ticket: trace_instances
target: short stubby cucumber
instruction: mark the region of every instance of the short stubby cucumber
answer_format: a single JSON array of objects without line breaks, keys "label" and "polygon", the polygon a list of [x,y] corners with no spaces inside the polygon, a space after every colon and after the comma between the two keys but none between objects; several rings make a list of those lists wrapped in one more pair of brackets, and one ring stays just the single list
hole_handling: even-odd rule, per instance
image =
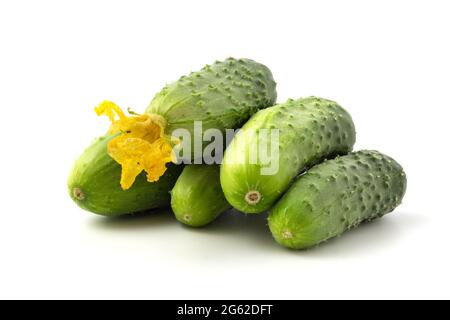
[{"label": "short stubby cucumber", "polygon": [[147,181],[145,174],[141,173],[137,178],[133,186],[128,190],[123,190],[120,186],[121,166],[107,154],[107,143],[115,136],[105,136],[98,139],[89,147],[85,151],[75,163],[68,180],[69,195],[81,208],[101,215],[112,216],[137,212],[170,205],[170,192],[182,170],[183,166],[170,165],[163,177],[157,182],[151,183]]},{"label": "short stubby cucumber", "polygon": [[[310,97],[297,100],[289,100],[285,103],[262,110],[255,114],[243,127],[234,138],[226,151],[221,168],[221,184],[225,195],[230,204],[237,209],[246,213],[260,213],[269,209],[286,190],[294,178],[307,168],[319,162],[324,159],[346,154],[351,151],[355,142],[355,128],[350,115],[335,102],[317,97]],[[266,165],[261,161],[254,161],[255,154],[261,154],[261,150],[269,140],[268,150],[272,149],[271,135],[274,129],[278,129],[278,146],[270,156],[271,166],[276,162],[276,172],[264,173],[263,169]],[[266,129],[266,134],[261,135],[262,129]]]},{"label": "short stubby cucumber", "polygon": [[407,183],[406,176],[401,166],[391,158],[376,151],[360,151],[322,163],[314,167],[305,174],[299,177],[286,193],[274,207],[269,214],[269,226],[275,240],[281,245],[295,249],[305,249],[319,244],[331,238],[338,236],[363,222],[372,220],[393,211],[401,202],[405,193]]},{"label": "short stubby cucumber", "polygon": [[226,200],[223,194],[220,184],[220,172],[219,165],[187,165],[184,169],[177,181],[172,191],[172,196],[171,205],[177,220],[187,225],[195,227],[200,227],[208,224],[215,220],[220,214],[231,207]]}]

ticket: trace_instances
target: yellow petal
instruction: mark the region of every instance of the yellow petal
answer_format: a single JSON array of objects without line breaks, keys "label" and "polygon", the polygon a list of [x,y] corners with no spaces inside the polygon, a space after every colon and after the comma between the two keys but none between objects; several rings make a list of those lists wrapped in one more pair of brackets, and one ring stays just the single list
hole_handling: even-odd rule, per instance
[{"label": "yellow petal", "polygon": [[167,139],[163,137],[155,141],[152,145],[152,151],[145,154],[142,162],[144,169],[147,173],[147,180],[151,182],[158,181],[160,177],[164,174],[167,169],[166,164],[173,161],[172,148],[171,144],[167,140]]},{"label": "yellow petal", "polygon": [[[105,101],[95,108],[97,115],[105,115],[109,117],[112,123],[108,133],[115,133],[122,132],[119,136],[111,140],[108,145],[108,154],[122,166],[121,185],[124,190],[129,189],[133,184],[137,176],[144,170],[147,172],[147,180],[151,182],[158,181],[167,169],[166,164],[172,162],[176,162],[171,141],[164,134],[166,123],[165,119],[159,115],[151,114],[140,115],[133,113],[131,116],[127,117],[118,106],[109,101]],[[116,120],[116,115],[120,118]]]},{"label": "yellow petal", "polygon": [[120,182],[122,189],[125,190],[129,189],[133,184],[136,178],[142,171],[142,166],[136,165],[136,163],[134,159],[130,159],[121,163],[122,167],[121,181]]},{"label": "yellow petal", "polygon": [[122,110],[113,102],[106,100],[105,100],[96,107],[95,106],[95,111],[97,115],[104,115],[108,116],[111,122],[115,122],[116,115],[121,119],[127,118],[126,117]]}]

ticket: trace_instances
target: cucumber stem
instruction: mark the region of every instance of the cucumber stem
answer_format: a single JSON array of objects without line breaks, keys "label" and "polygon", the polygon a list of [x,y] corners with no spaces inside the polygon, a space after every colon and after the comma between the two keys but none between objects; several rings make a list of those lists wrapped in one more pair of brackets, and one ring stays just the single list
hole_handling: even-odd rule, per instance
[{"label": "cucumber stem", "polygon": [[85,199],[85,195],[80,188],[77,187],[73,189],[73,195],[77,200],[82,201]]},{"label": "cucumber stem", "polygon": [[293,236],[292,232],[290,230],[286,229],[282,232],[282,238],[285,239],[291,239]]},{"label": "cucumber stem", "polygon": [[250,205],[255,205],[260,202],[261,198],[261,195],[259,191],[255,190],[252,190],[248,192],[247,193],[245,196],[245,201]]}]

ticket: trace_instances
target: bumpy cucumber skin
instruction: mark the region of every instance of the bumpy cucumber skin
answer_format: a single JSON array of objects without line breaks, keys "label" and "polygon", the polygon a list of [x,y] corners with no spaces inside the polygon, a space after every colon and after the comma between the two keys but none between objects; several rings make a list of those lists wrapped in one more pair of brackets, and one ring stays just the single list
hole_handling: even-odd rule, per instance
[{"label": "bumpy cucumber skin", "polygon": [[114,216],[133,213],[170,205],[170,192],[182,170],[182,166],[171,165],[158,182],[148,182],[144,173],[140,174],[133,185],[129,190],[122,190],[120,184],[121,170],[121,166],[107,154],[107,144],[115,135],[98,138],[91,146],[86,149],[79,159],[75,163],[68,180],[68,188],[71,198],[82,208],[86,210],[101,215],[108,216]]},{"label": "bumpy cucumber skin", "polygon": [[194,227],[199,227],[204,226],[212,222],[222,213],[231,207],[226,200],[223,194],[220,184],[220,170],[219,165],[189,165],[184,168],[182,173],[178,179],[172,192],[172,199],[171,201],[172,209],[178,221],[184,224]]},{"label": "bumpy cucumber skin", "polygon": [[239,59],[229,58],[224,61],[218,61],[211,65],[207,65],[201,70],[182,77],[177,81],[166,86],[156,95],[145,112],[159,114],[167,120],[167,133],[171,134],[175,129],[183,128],[189,130],[193,135],[194,121],[202,121],[203,130],[214,128],[221,130],[238,128],[252,115],[259,110],[273,105],[276,100],[276,85],[270,70],[265,66],[249,59]]},{"label": "bumpy cucumber skin", "polygon": [[[269,209],[286,190],[293,179],[301,172],[324,159],[346,154],[351,151],[355,142],[355,128],[350,115],[335,102],[317,97],[310,97],[297,100],[289,100],[285,103],[274,106],[258,112],[248,121],[234,138],[226,151],[221,168],[221,185],[228,202],[235,208],[246,213],[260,213]],[[248,132],[256,132],[260,129],[275,129],[279,129],[279,172],[275,175],[262,175],[260,164],[251,164],[249,160],[249,152],[254,144],[259,145],[260,138],[254,136],[249,139],[245,137]],[[250,204],[244,198],[251,191],[258,191],[261,199],[255,204]]]},{"label": "bumpy cucumber skin", "polygon": [[271,211],[269,215],[269,227],[275,240],[281,245],[295,249],[306,249],[317,245],[331,238],[338,236],[365,221],[373,220],[393,211],[401,202],[406,191],[407,182],[405,173],[400,165],[391,158],[376,151],[360,151],[322,163],[314,167],[304,175],[300,176]]}]

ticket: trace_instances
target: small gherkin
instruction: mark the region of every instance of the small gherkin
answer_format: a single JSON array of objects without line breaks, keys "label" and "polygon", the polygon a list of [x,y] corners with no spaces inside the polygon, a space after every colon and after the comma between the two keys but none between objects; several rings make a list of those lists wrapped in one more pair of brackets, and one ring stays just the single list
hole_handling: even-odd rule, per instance
[{"label": "small gherkin", "polygon": [[305,249],[319,244],[331,238],[338,236],[365,221],[373,220],[393,211],[401,202],[406,191],[407,182],[405,173],[400,165],[393,159],[376,151],[369,151],[365,150],[324,162],[314,167],[304,175],[299,177],[270,212],[268,220],[270,229],[275,240],[281,245],[295,249]]},{"label": "small gherkin", "polygon": [[[324,159],[346,154],[352,150],[356,137],[355,129],[351,116],[340,106],[336,102],[316,97],[309,97],[296,100],[289,100],[285,103],[276,105],[258,112],[247,122],[234,138],[225,153],[221,169],[221,184],[225,195],[230,204],[236,209],[246,213],[260,213],[269,209],[286,190],[294,178],[303,171]],[[278,129],[279,135],[279,146],[271,156],[273,161],[278,162],[278,170],[274,173],[266,174],[262,170],[266,165],[261,161],[252,161],[257,153],[258,157],[268,141],[272,144],[269,135],[261,135],[262,129]]]},{"label": "small gherkin", "polygon": [[194,227],[202,227],[212,222],[222,213],[231,207],[226,200],[223,194],[220,184],[220,172],[219,165],[189,165],[184,168],[182,173],[179,177],[171,193],[171,205],[176,218],[182,223]]}]

